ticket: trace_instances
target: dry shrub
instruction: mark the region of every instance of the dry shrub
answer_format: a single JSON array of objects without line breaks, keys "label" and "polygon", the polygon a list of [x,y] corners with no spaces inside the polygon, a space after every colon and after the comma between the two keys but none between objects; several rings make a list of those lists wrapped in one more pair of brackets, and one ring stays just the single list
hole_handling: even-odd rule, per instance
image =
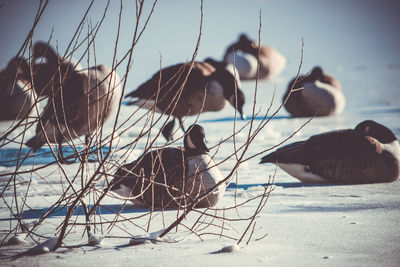
[{"label": "dry shrub", "polygon": [[[126,116],[121,116],[121,106],[126,87],[127,78],[132,67],[133,52],[147,26],[157,2],[152,2],[149,12],[145,14],[144,1],[136,1],[136,26],[131,38],[131,46],[118,61],[117,56],[123,6],[121,1],[116,33],[112,69],[120,71],[122,93],[109,134],[102,126],[94,130],[86,145],[82,147],[79,140],[72,140],[66,144],[78,159],[76,164],[67,167],[57,160],[57,151],[48,141],[46,145],[55,160],[44,164],[34,165],[34,159],[42,154],[24,153],[25,131],[41,122],[41,109],[33,105],[36,115],[13,123],[10,128],[2,132],[0,150],[11,143],[20,147],[14,170],[0,173],[2,202],[9,209],[10,217],[9,229],[1,229],[1,245],[13,235],[22,232],[36,242],[54,235],[58,237],[57,242],[50,250],[54,250],[60,247],[73,247],[78,245],[67,241],[67,236],[74,233],[100,233],[109,238],[128,238],[137,237],[138,233],[149,232],[152,226],[160,230],[156,237],[161,238],[172,233],[180,233],[182,238],[191,234],[202,240],[209,235],[230,239],[238,244],[265,237],[265,232],[255,236],[257,217],[265,206],[270,195],[274,188],[271,184],[275,174],[271,174],[262,191],[242,202],[236,196],[230,206],[196,209],[196,204],[211,193],[212,189],[187,202],[175,210],[169,210],[152,208],[133,212],[129,199],[116,196],[120,204],[117,209],[111,205],[103,204],[105,196],[110,196],[108,190],[103,190],[112,180],[117,169],[129,162],[136,150],[143,148],[143,153],[181,141],[183,135],[174,134],[179,138],[158,147],[156,141],[171,115],[157,113],[153,110],[144,110],[139,107],[131,109],[132,113]],[[259,115],[255,109],[258,86],[257,78],[254,90],[254,100],[251,119],[239,127],[236,123],[236,113],[232,133],[214,146],[213,158],[225,142],[232,141],[234,152],[216,165],[235,159],[232,169],[216,187],[222,184],[229,185],[232,181],[239,182],[238,168],[243,163],[263,153],[276,147],[281,143],[255,154],[249,155],[248,148],[263,128],[267,126],[283,105],[273,112],[270,112],[273,100],[262,120],[257,122],[254,118]],[[81,60],[93,58],[94,65],[102,62],[96,55],[96,36],[108,11],[108,3],[104,10],[104,15],[94,27],[87,17],[93,5],[92,0],[74,34],[62,59],[67,60],[73,55]],[[41,183],[52,188],[55,178],[49,179],[50,175],[59,179],[59,187],[54,186],[54,194],[50,199],[50,205],[37,221],[26,223],[23,213],[29,211],[35,196],[35,191],[40,191]],[[30,55],[34,30],[48,3],[41,1],[32,28],[17,55]],[[201,0],[199,33],[196,46],[189,64],[190,69],[195,61],[202,34],[203,16],[203,4]],[[64,218],[58,225],[47,222],[61,210],[65,212]],[[240,216],[240,209],[250,205],[255,207],[250,216]],[[120,145],[120,139],[130,135],[133,131],[137,135],[127,143]],[[236,142],[236,135],[246,133],[246,141],[242,143]],[[53,74],[53,79],[60,79],[61,84],[66,77],[57,77],[57,73],[62,73],[59,63],[57,72]],[[93,157],[93,152],[99,162],[89,163],[89,157]],[[33,159],[32,165],[21,164],[28,159]],[[261,12],[260,14],[259,43],[261,40]],[[77,50],[83,47],[84,53],[77,55]],[[44,98],[37,98],[37,103],[43,104]],[[88,29],[87,35],[82,34],[86,25]],[[184,85],[176,96],[178,100]],[[104,148],[109,153],[102,153],[102,149],[95,148]],[[124,73],[120,70],[125,63]],[[174,215],[166,216],[173,211]]]}]

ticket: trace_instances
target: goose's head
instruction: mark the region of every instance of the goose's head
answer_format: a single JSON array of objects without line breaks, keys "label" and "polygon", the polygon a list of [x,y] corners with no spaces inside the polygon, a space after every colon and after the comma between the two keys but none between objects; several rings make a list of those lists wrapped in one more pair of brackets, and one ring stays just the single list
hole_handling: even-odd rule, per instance
[{"label": "goose's head", "polygon": [[308,76],[314,80],[322,80],[324,75],[322,68],[319,66],[315,66],[317,67],[314,67],[310,75]]},{"label": "goose's head", "polygon": [[365,120],[357,125],[355,129],[355,131],[363,135],[370,136],[376,139],[380,142],[384,144],[388,144],[393,142],[397,140],[397,139],[393,132],[388,128],[372,120]]},{"label": "goose's head", "polygon": [[184,142],[185,154],[189,156],[204,154],[208,152],[209,152],[209,150],[206,145],[205,142],[205,132],[203,127],[197,124],[192,124],[188,129],[186,133],[184,138]]},{"label": "goose's head", "polygon": [[250,40],[246,34],[242,33],[239,38],[239,40],[237,44],[240,49],[245,50],[246,50],[252,47],[252,40]]},{"label": "goose's head", "polygon": [[51,61],[53,62],[57,62],[58,57],[54,50],[50,47],[48,43],[43,42],[39,41],[40,42],[36,42],[33,49],[33,56],[34,60],[41,58],[43,58],[47,60],[47,62]]},{"label": "goose's head", "polygon": [[211,75],[211,79],[215,79],[223,88],[224,98],[229,101],[229,102],[239,113],[242,119],[245,119],[245,116],[243,114],[243,108],[245,101],[245,96],[243,92],[239,89],[240,83],[238,80],[238,74],[236,76],[229,71],[225,69],[218,69]]},{"label": "goose's head", "polygon": [[51,87],[54,80],[57,86],[60,79],[59,75],[61,74],[63,77],[69,73],[74,70],[73,64],[67,60],[62,60],[57,54],[51,46],[47,43],[39,41],[40,42],[35,43],[33,50],[34,65],[33,68],[33,77],[35,90],[38,95],[51,95]]},{"label": "goose's head", "polygon": [[239,113],[242,120],[245,120],[246,118],[246,117],[243,113],[243,108],[245,101],[245,97],[243,92],[238,88],[236,93],[231,94],[228,98],[227,98],[230,103]]},{"label": "goose's head", "polygon": [[30,70],[28,64],[24,58],[20,57],[13,57],[8,64],[6,69],[8,73],[8,76],[13,78],[22,79],[29,81],[31,76],[30,74]]}]

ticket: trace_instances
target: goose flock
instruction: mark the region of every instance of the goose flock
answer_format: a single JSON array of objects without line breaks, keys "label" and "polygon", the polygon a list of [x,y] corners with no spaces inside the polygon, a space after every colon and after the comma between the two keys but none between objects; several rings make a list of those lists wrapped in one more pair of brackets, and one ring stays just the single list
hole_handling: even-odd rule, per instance
[{"label": "goose flock", "polygon": [[[210,58],[190,64],[183,63],[163,68],[133,91],[126,94],[127,103],[169,115],[173,118],[160,131],[167,140],[173,140],[173,130],[176,118],[184,133],[184,147],[166,147],[146,152],[134,161],[119,168],[106,191],[128,198],[135,204],[155,208],[174,208],[193,203],[199,208],[215,206],[223,196],[226,185],[222,174],[204,142],[206,129],[197,124],[184,128],[183,118],[210,111],[218,112],[229,102],[241,118],[245,119],[243,112],[246,97],[241,89],[241,80],[260,79],[270,79],[280,74],[287,64],[286,58],[276,50],[253,41],[246,34],[241,34],[236,42],[229,45],[221,61]],[[38,117],[35,135],[24,144],[35,151],[47,143],[58,145],[60,163],[68,163],[62,153],[62,144],[84,135],[86,143],[117,109],[121,96],[121,81],[116,70],[104,65],[96,65],[84,70],[72,61],[61,58],[48,43],[38,42],[33,47],[33,64],[31,68],[24,58],[14,57],[0,74],[0,120],[19,120],[34,116],[38,98],[48,98],[47,103]],[[304,141],[288,144],[263,157],[260,163],[273,163],[292,176],[304,183],[330,183],[351,184],[393,182],[400,176],[400,148],[398,140],[391,130],[375,121],[367,120],[359,123],[354,129],[346,129],[317,134]],[[296,77],[290,82],[282,100],[284,106],[292,117],[328,116],[340,114],[346,106],[340,82],[334,77],[324,72],[321,66],[315,66],[310,73]]]}]

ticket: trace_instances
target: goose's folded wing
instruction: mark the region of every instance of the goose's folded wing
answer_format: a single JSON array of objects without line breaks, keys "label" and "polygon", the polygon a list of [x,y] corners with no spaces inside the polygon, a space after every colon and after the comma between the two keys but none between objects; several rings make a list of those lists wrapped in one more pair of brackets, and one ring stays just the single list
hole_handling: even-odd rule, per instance
[{"label": "goose's folded wing", "polygon": [[299,141],[301,142],[297,142],[286,145],[267,155],[263,157],[260,163],[265,163],[269,162],[274,163],[305,163],[301,161],[304,161],[305,157],[304,157],[306,146],[306,141]]},{"label": "goose's folded wing", "polygon": [[298,163],[308,165],[321,160],[334,159],[338,159],[360,153],[366,152],[372,148],[368,141],[364,136],[358,134],[353,130],[341,130],[339,131],[334,131],[312,136],[307,140],[286,145],[267,155],[262,158],[261,163],[271,162],[272,163]]}]

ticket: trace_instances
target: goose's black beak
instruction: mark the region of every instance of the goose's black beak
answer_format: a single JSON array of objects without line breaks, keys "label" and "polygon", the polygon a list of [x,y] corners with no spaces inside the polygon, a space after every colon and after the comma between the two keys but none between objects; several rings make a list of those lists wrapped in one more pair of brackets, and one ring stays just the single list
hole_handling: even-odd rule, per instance
[{"label": "goose's black beak", "polygon": [[205,140],[204,139],[200,141],[198,145],[197,143],[196,145],[200,152],[201,151],[203,153],[209,152],[209,150],[205,143]]},{"label": "goose's black beak", "polygon": [[241,109],[239,109],[239,113],[242,120],[246,120],[246,116],[247,115],[243,114],[243,110]]}]

